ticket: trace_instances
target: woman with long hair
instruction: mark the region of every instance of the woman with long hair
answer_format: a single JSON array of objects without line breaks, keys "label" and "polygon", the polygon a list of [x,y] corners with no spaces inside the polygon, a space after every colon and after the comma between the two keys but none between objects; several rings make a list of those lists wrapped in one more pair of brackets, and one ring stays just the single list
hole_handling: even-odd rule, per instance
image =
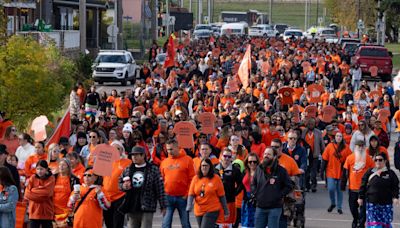
[{"label": "woman with long hair", "polygon": [[103,224],[103,209],[106,210],[110,207],[110,203],[106,198],[102,190],[102,178],[93,173],[93,169],[89,167],[86,170],[83,177],[84,181],[83,185],[80,186],[79,190],[74,190],[71,194],[68,204],[69,207],[75,211],[74,216],[73,227],[86,227],[88,223],[92,228],[101,228]]},{"label": "woman with long hair", "polygon": [[31,144],[33,144],[33,140],[30,135],[26,133],[23,133],[18,136],[19,146],[16,151],[15,155],[17,156],[19,161],[18,165],[18,169],[24,169],[25,167],[25,163],[29,156],[33,154],[35,151],[35,147]]},{"label": "woman with long hair", "polygon": [[386,148],[380,145],[379,139],[377,136],[373,135],[370,139],[369,146],[366,151],[367,154],[372,158],[376,155],[381,153],[385,153],[386,157],[386,160],[390,161],[389,160],[389,156],[388,152]]},{"label": "woman with long hair", "polygon": [[196,176],[192,180],[189,190],[187,202],[187,206],[186,210],[189,211],[192,209],[194,200],[194,212],[199,228],[205,228],[214,227],[220,212],[223,208],[225,217],[229,217],[229,212],[226,201],[224,187],[222,181],[220,177],[214,173],[214,167],[210,159],[207,158],[201,161],[201,164]]},{"label": "woman with long hair", "polygon": [[55,179],[50,170],[48,164],[46,160],[41,160],[36,163],[35,167],[35,174],[30,177],[26,188],[24,198],[29,201],[29,206],[28,210],[29,212],[30,228],[52,228],[52,221],[54,218],[54,208],[53,197],[54,193]]},{"label": "woman with long hair", "polygon": [[60,157],[60,149],[58,144],[54,143],[52,143],[48,148],[48,154],[47,161],[52,172],[54,174],[58,172]]},{"label": "woman with long hair", "polygon": [[70,196],[74,188],[74,185],[79,185],[80,183],[79,178],[73,175],[72,172],[71,162],[67,159],[64,158],[59,160],[58,165],[58,172],[54,175],[55,179],[54,196],[53,200],[54,202],[54,217],[55,227],[65,227],[69,224],[67,224],[68,215],[70,214],[70,210],[67,205]]},{"label": "woman with long hair", "polygon": [[2,187],[0,194],[0,227],[15,227],[16,219],[16,204],[18,200],[19,195],[18,190],[11,173],[9,169],[4,166],[0,166],[0,184]]},{"label": "woman with long hair", "polygon": [[16,127],[14,126],[10,126],[6,128],[5,134],[3,139],[0,139],[0,144],[3,144],[7,146],[7,150],[9,154],[14,155],[16,151],[19,146],[17,131]]},{"label": "woman with long hair", "polygon": [[250,199],[251,191],[251,184],[253,180],[256,169],[260,162],[260,160],[257,154],[255,153],[250,153],[246,158],[244,162],[245,166],[245,174],[242,182],[244,186],[245,190],[245,196],[242,203],[241,216],[241,226],[244,227],[251,228],[255,227],[255,211],[256,209]]},{"label": "woman with long hair", "polygon": [[247,156],[248,152],[246,148],[240,143],[240,139],[238,136],[234,135],[233,134],[230,138],[229,144],[228,147],[232,152],[236,159],[240,159],[240,160],[244,161]]},{"label": "woman with long hair", "polygon": [[[347,145],[343,139],[342,133],[338,132],[335,136],[333,142],[329,143],[322,154],[321,177],[326,170],[327,183],[331,204],[328,209],[328,212],[332,212],[332,210],[336,207],[339,214],[343,214],[342,208],[343,194],[340,188],[340,183],[342,175],[343,166],[345,162],[347,157],[352,153]],[[335,195],[337,195],[337,203],[336,200]]]}]

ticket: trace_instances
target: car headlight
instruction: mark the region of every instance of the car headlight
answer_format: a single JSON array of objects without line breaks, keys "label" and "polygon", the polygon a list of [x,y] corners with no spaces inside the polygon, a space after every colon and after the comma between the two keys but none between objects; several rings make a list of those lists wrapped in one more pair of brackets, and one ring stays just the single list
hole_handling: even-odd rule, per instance
[{"label": "car headlight", "polygon": [[115,70],[120,71],[124,70],[124,67],[117,67],[119,68],[115,68]]}]

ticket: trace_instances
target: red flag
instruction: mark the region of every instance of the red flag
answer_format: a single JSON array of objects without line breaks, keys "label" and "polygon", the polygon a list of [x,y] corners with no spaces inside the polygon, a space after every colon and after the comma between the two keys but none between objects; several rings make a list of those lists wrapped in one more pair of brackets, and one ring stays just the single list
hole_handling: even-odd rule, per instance
[{"label": "red flag", "polygon": [[247,47],[246,51],[241,63],[238,71],[238,75],[242,84],[244,88],[247,88],[249,85],[249,71],[251,68],[251,46],[250,43]]},{"label": "red flag", "polygon": [[46,143],[46,147],[47,147],[53,143],[58,143],[60,138],[63,137],[69,137],[70,133],[70,113],[69,108],[64,115],[60,122],[54,131],[52,135]]},{"label": "red flag", "polygon": [[170,36],[167,48],[167,53],[166,58],[164,64],[164,68],[170,67],[175,65],[174,61],[176,52],[175,54],[174,40],[172,36]]}]

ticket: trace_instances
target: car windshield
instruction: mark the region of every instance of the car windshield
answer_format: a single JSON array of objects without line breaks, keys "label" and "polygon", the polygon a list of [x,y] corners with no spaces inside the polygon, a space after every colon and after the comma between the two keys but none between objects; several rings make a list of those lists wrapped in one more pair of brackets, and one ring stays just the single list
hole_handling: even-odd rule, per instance
[{"label": "car windshield", "polygon": [[254,30],[262,30],[262,28],[260,27],[252,27],[249,29]]},{"label": "car windshield", "polygon": [[336,35],[334,30],[323,30],[321,33],[321,34],[326,35]]},{"label": "car windshield", "polygon": [[203,26],[199,25],[198,27],[197,25],[195,30],[200,30],[204,29],[205,30],[211,30],[211,27],[209,26]]},{"label": "car windshield", "polygon": [[373,48],[364,48],[360,50],[360,56],[378,57],[388,57],[389,55],[387,51],[383,49]]},{"label": "car windshield", "polygon": [[355,52],[358,46],[358,44],[356,43],[347,43],[345,46],[345,50],[348,52]]},{"label": "car windshield", "polygon": [[287,31],[286,33],[285,31],[285,36],[293,36],[291,35],[298,36],[302,36],[303,35],[302,32],[296,31]]},{"label": "car windshield", "polygon": [[286,25],[276,25],[276,29],[280,30],[281,29],[283,30],[289,27]]},{"label": "car windshield", "polygon": [[95,62],[100,63],[104,62],[111,63],[126,63],[126,60],[124,55],[100,55],[96,58]]}]

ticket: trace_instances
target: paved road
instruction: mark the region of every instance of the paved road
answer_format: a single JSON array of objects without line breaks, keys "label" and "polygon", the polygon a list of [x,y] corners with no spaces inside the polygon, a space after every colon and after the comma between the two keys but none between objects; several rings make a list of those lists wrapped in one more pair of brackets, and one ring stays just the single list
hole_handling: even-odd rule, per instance
[{"label": "paved road", "polygon": [[[332,213],[327,213],[327,209],[330,205],[328,193],[324,186],[323,182],[319,182],[318,189],[317,193],[308,193],[306,196],[306,228],[344,228],[351,227],[352,217],[349,209],[348,202],[348,196],[347,192],[344,193],[343,204],[343,210],[344,214],[339,215],[335,209]],[[102,86],[98,86],[98,92],[106,91],[108,94],[112,89],[116,89],[119,91],[125,90],[132,87],[128,85],[123,87],[116,84],[107,84]],[[395,210],[393,228],[400,228],[400,207],[396,207]],[[162,218],[160,213],[156,213],[154,219],[153,223],[153,227],[161,227]],[[174,215],[173,227],[181,227],[177,210]],[[197,227],[197,224],[193,214],[191,212],[190,219],[191,223],[193,227]],[[389,148],[390,155],[393,159],[393,146],[395,142],[393,139]],[[392,134],[392,139],[398,138]]]}]

